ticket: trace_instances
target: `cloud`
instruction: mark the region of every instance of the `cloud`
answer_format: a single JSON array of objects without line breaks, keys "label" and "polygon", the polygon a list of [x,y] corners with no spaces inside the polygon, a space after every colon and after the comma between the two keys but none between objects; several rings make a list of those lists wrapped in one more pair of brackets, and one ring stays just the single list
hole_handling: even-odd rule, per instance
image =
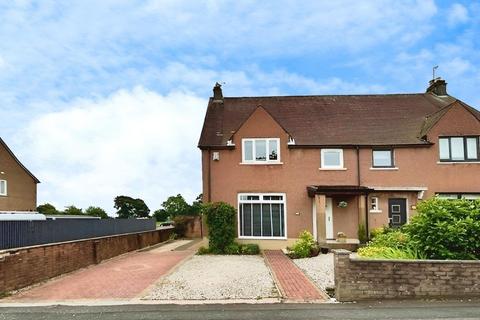
[{"label": "cloud", "polygon": [[60,206],[71,204],[83,207],[91,205],[100,205],[112,212],[113,198],[118,195],[128,195],[144,199],[152,210],[159,208],[162,201],[172,194],[181,193],[192,201],[201,191],[201,182],[200,151],[196,148],[207,101],[190,94],[177,92],[165,96],[138,86],[131,90],[120,90],[107,97],[93,100],[81,99],[73,101],[64,107],[64,111],[49,113],[34,119],[25,129],[22,154],[27,152],[34,155],[30,161],[31,168],[43,183],[39,185],[39,203],[52,202]]},{"label": "cloud", "polygon": [[469,16],[468,11],[466,7],[459,3],[454,3],[449,9],[448,11],[447,20],[449,26],[455,26],[459,24],[463,24],[469,20]]}]

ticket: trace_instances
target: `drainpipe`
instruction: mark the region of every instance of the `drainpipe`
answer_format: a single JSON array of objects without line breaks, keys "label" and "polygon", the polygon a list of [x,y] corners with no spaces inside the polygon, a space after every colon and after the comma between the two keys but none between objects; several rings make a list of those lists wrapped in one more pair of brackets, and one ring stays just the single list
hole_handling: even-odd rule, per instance
[{"label": "drainpipe", "polygon": [[[369,215],[368,204],[368,193],[369,192],[365,193],[365,226],[367,239],[369,236],[369,220],[368,213]],[[360,188],[361,184],[361,180],[360,151],[360,147],[356,145],[357,163],[357,184]]]}]

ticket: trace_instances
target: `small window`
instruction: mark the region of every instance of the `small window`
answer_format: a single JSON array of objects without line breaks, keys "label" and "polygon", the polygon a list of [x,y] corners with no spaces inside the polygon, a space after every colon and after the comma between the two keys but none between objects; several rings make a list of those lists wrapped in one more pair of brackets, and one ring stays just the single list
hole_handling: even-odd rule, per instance
[{"label": "small window", "polygon": [[343,154],[343,150],[341,149],[322,149],[321,152],[321,168],[334,169],[343,169],[344,167]]},{"label": "small window", "polygon": [[391,212],[394,213],[400,213],[401,211],[401,206],[399,205],[392,205],[391,208]]},{"label": "small window", "polygon": [[0,195],[2,196],[6,196],[7,194],[7,181],[5,180],[0,180]]},{"label": "small window", "polygon": [[243,163],[277,163],[280,161],[279,142],[280,139],[276,138],[270,139],[243,139],[243,160],[242,158]]},{"label": "small window", "polygon": [[379,212],[380,210],[379,211],[379,206],[378,201],[379,203],[378,197],[371,197],[370,200],[370,211],[375,212]]},{"label": "small window", "polygon": [[440,137],[439,140],[439,153],[440,161],[458,162],[475,161],[479,160],[479,137]]},{"label": "small window", "polygon": [[389,149],[384,149],[386,150],[373,150],[372,153],[373,163],[373,167],[394,167],[394,163],[393,150]]}]

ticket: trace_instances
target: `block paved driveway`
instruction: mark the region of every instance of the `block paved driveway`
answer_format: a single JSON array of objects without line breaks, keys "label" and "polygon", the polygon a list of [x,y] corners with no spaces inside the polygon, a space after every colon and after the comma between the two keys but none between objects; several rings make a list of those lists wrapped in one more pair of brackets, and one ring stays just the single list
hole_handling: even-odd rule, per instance
[{"label": "block paved driveway", "polygon": [[[182,261],[194,254],[198,246],[190,240],[180,240],[146,251],[140,251],[129,253],[63,276],[56,278],[36,287],[18,293],[0,301],[5,303],[20,302],[42,302],[97,299],[104,300],[129,300],[138,296],[151,285],[155,283],[160,277],[166,274]],[[187,248],[182,250],[182,246]]]}]

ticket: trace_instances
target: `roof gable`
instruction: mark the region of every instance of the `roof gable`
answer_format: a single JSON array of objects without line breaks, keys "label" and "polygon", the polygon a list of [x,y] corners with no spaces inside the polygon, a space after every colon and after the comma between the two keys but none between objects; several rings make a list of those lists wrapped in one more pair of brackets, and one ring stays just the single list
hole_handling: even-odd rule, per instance
[{"label": "roof gable", "polygon": [[8,146],[3,140],[4,139],[0,138],[0,145],[4,147],[4,148],[7,152],[17,163],[36,183],[40,183],[40,181],[24,166],[14,154]]}]

